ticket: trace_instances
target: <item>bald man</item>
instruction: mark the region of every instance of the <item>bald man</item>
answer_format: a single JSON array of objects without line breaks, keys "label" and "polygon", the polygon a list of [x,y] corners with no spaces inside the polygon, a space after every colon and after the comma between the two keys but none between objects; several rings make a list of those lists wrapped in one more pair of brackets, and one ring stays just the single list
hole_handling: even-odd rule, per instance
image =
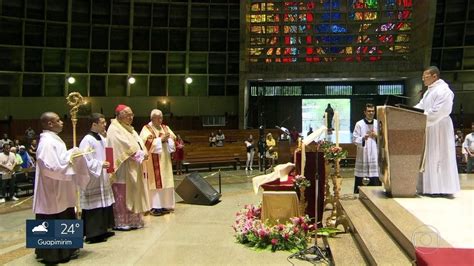
[{"label": "bald man", "polygon": [[[33,210],[36,215],[37,220],[77,219],[74,207],[76,206],[76,195],[77,188],[76,184],[78,180],[88,180],[87,172],[79,171],[73,165],[81,168],[81,164],[70,164],[73,153],[79,152],[77,148],[67,150],[65,143],[58,135],[63,129],[63,123],[58,115],[52,112],[46,112],[41,115],[41,124],[43,129],[37,150],[37,163],[35,183],[35,190],[33,202]],[[79,249],[36,249],[37,259],[42,259],[43,263],[50,264],[64,263],[78,256]]]}]

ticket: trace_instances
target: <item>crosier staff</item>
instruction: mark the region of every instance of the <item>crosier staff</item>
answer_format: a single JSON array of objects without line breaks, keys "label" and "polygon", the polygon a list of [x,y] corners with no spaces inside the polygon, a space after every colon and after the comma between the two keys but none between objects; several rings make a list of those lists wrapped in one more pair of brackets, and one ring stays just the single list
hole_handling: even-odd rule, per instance
[{"label": "crosier staff", "polygon": [[83,99],[82,95],[78,92],[72,92],[66,97],[67,103],[71,108],[70,112],[73,130],[73,147],[76,147],[76,133],[77,117],[77,113],[79,109],[79,108],[83,103]]},{"label": "crosier staff", "polygon": [[[73,147],[77,147],[76,136],[77,114],[79,108],[83,103],[83,99],[82,95],[78,92],[71,92],[66,98],[67,104],[72,107],[71,108],[70,112],[72,125],[73,129]],[[77,216],[79,219],[81,216],[80,195],[80,193],[78,189],[77,192],[77,198],[76,202]],[[72,156],[71,159],[72,161]]]}]

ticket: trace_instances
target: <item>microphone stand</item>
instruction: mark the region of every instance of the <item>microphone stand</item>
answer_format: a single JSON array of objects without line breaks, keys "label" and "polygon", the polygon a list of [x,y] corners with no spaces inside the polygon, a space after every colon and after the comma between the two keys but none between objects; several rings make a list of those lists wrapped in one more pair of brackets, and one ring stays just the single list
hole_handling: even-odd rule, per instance
[{"label": "microphone stand", "polygon": [[314,235],[314,245],[305,249],[292,254],[289,258],[296,258],[310,262],[314,264],[317,262],[324,261],[328,263],[328,265],[332,265],[329,257],[330,253],[329,249],[326,247],[323,251],[318,245],[317,237],[318,237],[317,233],[318,225],[318,201],[319,173],[319,159],[318,152],[316,152],[316,156],[315,161],[317,169],[315,175],[315,183],[314,187],[315,195],[315,207],[314,226],[315,230]]}]

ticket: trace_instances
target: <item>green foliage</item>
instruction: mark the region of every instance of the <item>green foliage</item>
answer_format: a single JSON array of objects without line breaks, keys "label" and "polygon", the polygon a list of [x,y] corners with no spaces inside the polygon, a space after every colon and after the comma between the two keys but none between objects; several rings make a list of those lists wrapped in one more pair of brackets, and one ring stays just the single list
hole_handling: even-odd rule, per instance
[{"label": "green foliage", "polygon": [[337,228],[325,227],[321,227],[323,228],[318,228],[317,233],[317,235],[322,236],[330,237],[334,237],[336,234],[344,232]]},{"label": "green foliage", "polygon": [[309,181],[306,177],[299,175],[297,175],[294,180],[294,182],[293,184],[295,189],[299,190],[301,188],[306,188],[310,186],[311,186],[310,179]]}]

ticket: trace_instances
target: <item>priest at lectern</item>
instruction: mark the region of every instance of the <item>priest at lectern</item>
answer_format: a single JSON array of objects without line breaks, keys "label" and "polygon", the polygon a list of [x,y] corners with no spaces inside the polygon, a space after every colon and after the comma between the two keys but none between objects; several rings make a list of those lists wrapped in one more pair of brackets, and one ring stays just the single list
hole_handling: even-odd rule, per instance
[{"label": "priest at lectern", "polygon": [[452,198],[454,193],[460,190],[459,178],[457,169],[454,138],[453,135],[454,130],[452,121],[449,115],[452,110],[454,94],[445,81],[439,78],[440,74],[439,69],[434,66],[429,66],[423,73],[422,78],[424,85],[428,87],[421,100],[415,107],[422,109],[427,116],[425,152],[421,171],[422,173],[417,186],[418,193],[447,197]]}]

